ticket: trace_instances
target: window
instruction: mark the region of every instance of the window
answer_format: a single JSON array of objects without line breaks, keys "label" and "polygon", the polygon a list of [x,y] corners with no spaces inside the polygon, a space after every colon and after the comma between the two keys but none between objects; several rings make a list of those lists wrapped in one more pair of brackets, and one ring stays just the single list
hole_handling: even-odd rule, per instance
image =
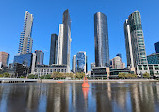
[{"label": "window", "polygon": [[140,71],[141,69],[142,71],[142,66],[141,65],[138,66]]}]

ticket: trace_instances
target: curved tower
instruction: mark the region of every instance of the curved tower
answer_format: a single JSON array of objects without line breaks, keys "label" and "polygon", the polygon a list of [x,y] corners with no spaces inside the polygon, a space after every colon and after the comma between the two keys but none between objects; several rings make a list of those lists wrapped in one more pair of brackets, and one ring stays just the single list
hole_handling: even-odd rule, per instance
[{"label": "curved tower", "polygon": [[109,67],[109,52],[108,37],[107,21],[107,16],[101,12],[98,12],[94,14],[94,35],[95,51],[95,66],[98,67]]}]

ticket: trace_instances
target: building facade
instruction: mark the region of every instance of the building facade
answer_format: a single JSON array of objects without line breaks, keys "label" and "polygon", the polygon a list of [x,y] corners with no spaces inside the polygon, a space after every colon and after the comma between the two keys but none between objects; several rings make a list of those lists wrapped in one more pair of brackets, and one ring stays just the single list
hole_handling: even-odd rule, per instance
[{"label": "building facade", "polygon": [[82,72],[86,73],[86,52],[81,51],[77,53],[76,56],[76,72]]},{"label": "building facade", "polygon": [[76,71],[76,55],[73,56],[72,65],[72,72],[75,73]]},{"label": "building facade", "polygon": [[159,53],[159,42],[157,42],[154,44],[156,53]]},{"label": "building facade", "polygon": [[58,59],[57,65],[58,63],[58,65],[62,65],[62,51],[63,47],[62,49],[63,43],[63,24],[60,24],[59,26],[59,30],[58,43],[58,57],[57,55]]},{"label": "building facade", "polygon": [[68,72],[67,66],[65,65],[40,65],[42,66],[37,66],[35,69],[34,74],[39,76],[39,77],[43,75],[51,74],[55,72],[59,72],[66,73]]},{"label": "building facade", "polygon": [[32,48],[33,40],[31,36],[32,32],[33,20],[33,15],[31,14],[27,11],[25,11],[24,27],[23,33],[22,31],[21,33],[19,45],[19,48],[18,53],[21,54],[31,53],[32,52]]},{"label": "building facade", "polygon": [[95,63],[96,67],[109,67],[109,52],[108,37],[107,21],[107,16],[101,12],[98,12],[94,14],[94,35],[95,51]]},{"label": "building facade", "polygon": [[141,21],[141,19],[139,11],[137,11],[133,12],[133,13],[129,15],[128,19],[126,19],[124,25],[125,41],[126,52],[127,60],[127,66],[131,68],[136,68],[138,64],[148,64],[146,55],[144,39],[142,28]]},{"label": "building facade", "polygon": [[137,74],[139,77],[143,77],[141,76],[145,73],[149,73],[151,77],[159,77],[159,64],[140,64],[142,65],[137,65]]},{"label": "building facade", "polygon": [[51,39],[50,52],[50,58],[49,65],[56,64],[57,64],[58,52],[58,35],[57,34],[53,34],[51,35]]},{"label": "building facade", "polygon": [[71,46],[71,40],[72,42],[71,37],[71,21],[69,11],[68,9],[64,11],[63,16],[63,39],[62,54],[62,63],[63,65],[67,65],[68,69],[69,71],[70,69],[70,56],[71,50],[70,52]]},{"label": "building facade", "polygon": [[44,53],[40,50],[35,50],[36,58],[36,66],[39,65],[43,65],[43,63]]},{"label": "building facade", "polygon": [[13,64],[17,63],[20,64],[24,64],[22,65],[28,68],[28,73],[32,73],[30,72],[33,71],[35,67],[36,58],[36,54],[34,53],[26,53],[28,54],[23,54],[15,56],[14,55],[14,59]]},{"label": "building facade", "polygon": [[117,69],[121,69],[125,68],[125,64],[122,62],[122,58],[119,56],[117,56],[113,58],[111,62],[111,68]]},{"label": "building facade", "polygon": [[159,53],[154,53],[152,54],[147,56],[148,64],[159,64]]},{"label": "building facade", "polygon": [[0,68],[5,67],[9,66],[8,65],[9,58],[9,54],[5,52],[0,52]]}]

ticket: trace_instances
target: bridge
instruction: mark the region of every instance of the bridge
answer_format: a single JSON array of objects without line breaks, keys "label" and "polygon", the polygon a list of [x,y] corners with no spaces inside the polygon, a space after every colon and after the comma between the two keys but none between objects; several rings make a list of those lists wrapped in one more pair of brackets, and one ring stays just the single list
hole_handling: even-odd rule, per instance
[{"label": "bridge", "polygon": [[15,83],[22,82],[20,83],[24,82],[22,83],[29,82],[37,82],[39,80],[37,79],[33,79],[19,78],[0,78],[0,83]]}]

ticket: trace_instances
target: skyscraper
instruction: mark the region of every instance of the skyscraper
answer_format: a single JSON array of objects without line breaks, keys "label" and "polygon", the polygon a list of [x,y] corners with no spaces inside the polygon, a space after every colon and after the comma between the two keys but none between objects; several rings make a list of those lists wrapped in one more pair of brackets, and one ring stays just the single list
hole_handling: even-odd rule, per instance
[{"label": "skyscraper", "polygon": [[8,66],[9,54],[5,52],[0,52],[0,68],[3,67],[7,67]]},{"label": "skyscraper", "polygon": [[154,44],[156,53],[159,53],[159,42],[157,42]]},{"label": "skyscraper", "polygon": [[59,26],[59,30],[58,43],[58,54],[57,59],[58,57],[58,65],[62,65],[62,53],[63,39],[63,24],[60,24]]},{"label": "skyscraper", "polygon": [[76,55],[73,56],[72,65],[72,72],[75,73],[76,71]]},{"label": "skyscraper", "polygon": [[64,11],[63,16],[63,39],[62,54],[62,63],[63,65],[67,65],[69,71],[70,69],[70,56],[71,42],[71,21],[69,11],[68,9]]},{"label": "skyscraper", "polygon": [[40,50],[35,50],[36,58],[36,66],[39,65],[43,65],[43,63],[44,53]]},{"label": "skyscraper", "polygon": [[31,14],[27,11],[25,11],[24,27],[23,33],[22,31],[21,33],[19,45],[19,48],[18,53],[21,54],[31,53],[32,52],[32,48],[33,40],[31,37],[32,31],[33,19],[33,15]]},{"label": "skyscraper", "polygon": [[82,72],[86,73],[86,52],[81,51],[77,53],[76,56],[76,72]]},{"label": "skyscraper", "polygon": [[148,64],[146,55],[144,39],[143,34],[141,22],[141,19],[139,11],[137,11],[133,12],[133,13],[129,15],[128,19],[126,19],[124,25],[125,41],[126,50],[127,60],[127,66],[131,68],[137,67],[138,64]]},{"label": "skyscraper", "polygon": [[109,67],[109,52],[108,37],[107,23],[107,19],[106,15],[101,12],[98,12],[94,14],[94,35],[95,51],[95,63],[96,67]]},{"label": "skyscraper", "polygon": [[51,35],[51,39],[50,52],[50,58],[49,65],[56,64],[57,64],[58,48],[58,35],[57,34],[53,34]]}]

